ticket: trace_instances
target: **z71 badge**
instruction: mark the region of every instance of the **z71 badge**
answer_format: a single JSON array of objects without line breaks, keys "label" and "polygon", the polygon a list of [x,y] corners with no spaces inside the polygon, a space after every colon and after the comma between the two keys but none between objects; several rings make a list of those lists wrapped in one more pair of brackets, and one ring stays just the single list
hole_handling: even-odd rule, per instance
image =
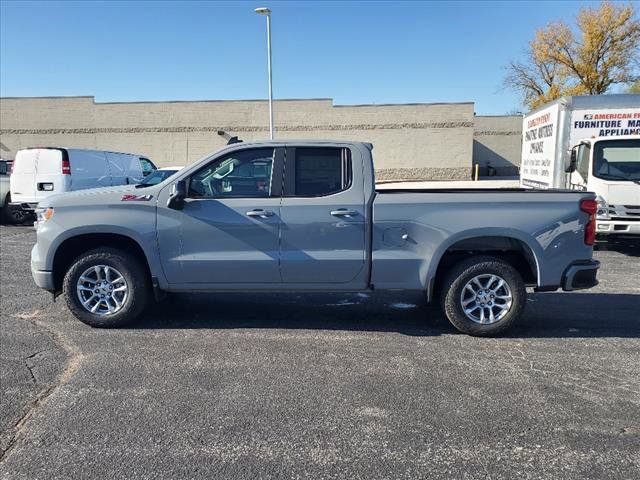
[{"label": "z71 badge", "polygon": [[153,195],[141,195],[143,196],[132,194],[126,194],[122,196],[121,201],[150,201],[153,197]]}]

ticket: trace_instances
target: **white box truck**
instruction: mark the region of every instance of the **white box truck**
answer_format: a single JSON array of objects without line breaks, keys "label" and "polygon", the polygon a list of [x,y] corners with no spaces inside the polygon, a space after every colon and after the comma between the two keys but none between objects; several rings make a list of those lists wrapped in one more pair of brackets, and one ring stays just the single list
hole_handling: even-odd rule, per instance
[{"label": "white box truck", "polygon": [[640,94],[618,94],[619,95],[572,96],[564,97],[543,106],[526,115],[523,120],[523,142],[520,172],[520,183],[522,187],[539,189],[562,188],[595,192],[598,199],[597,232],[601,234],[625,234],[640,235]]}]

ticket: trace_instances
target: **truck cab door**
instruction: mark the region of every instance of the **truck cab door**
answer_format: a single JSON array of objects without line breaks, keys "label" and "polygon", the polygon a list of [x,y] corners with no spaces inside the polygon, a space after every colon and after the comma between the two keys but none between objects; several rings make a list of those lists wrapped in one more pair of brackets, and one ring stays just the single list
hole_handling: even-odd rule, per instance
[{"label": "truck cab door", "polygon": [[296,285],[331,284],[339,289],[366,288],[368,270],[365,266],[365,255],[367,223],[363,184],[361,151],[345,147],[321,147],[317,146],[286,148],[284,192],[281,205],[282,220],[280,254],[280,267],[283,283]]},{"label": "truck cab door", "polygon": [[168,185],[160,192],[157,219],[157,235],[162,268],[169,283],[173,285],[197,285],[204,289],[231,289],[238,284],[280,284],[279,259],[280,206],[281,197],[283,149],[266,148],[238,149],[213,159],[195,172],[185,177],[176,177],[187,182],[187,197],[181,210],[169,208],[167,202],[172,184]]}]

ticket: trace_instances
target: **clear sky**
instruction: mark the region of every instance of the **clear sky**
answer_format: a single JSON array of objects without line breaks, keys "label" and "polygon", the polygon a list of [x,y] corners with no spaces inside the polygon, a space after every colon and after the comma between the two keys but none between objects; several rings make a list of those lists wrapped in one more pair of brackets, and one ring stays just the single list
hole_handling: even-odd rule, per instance
[{"label": "clear sky", "polygon": [[535,30],[552,20],[563,19],[572,22],[580,6],[589,2],[558,1],[510,2],[257,2],[154,2],[150,1],[74,2],[19,2],[0,0],[0,96],[43,96],[94,95],[97,101],[232,99],[267,98],[265,18],[252,12],[255,7],[268,6],[272,9],[274,86],[274,98],[333,98],[336,104],[443,102],[475,101],[477,114],[502,114],[522,108],[518,96],[501,87],[505,63],[521,55]]}]

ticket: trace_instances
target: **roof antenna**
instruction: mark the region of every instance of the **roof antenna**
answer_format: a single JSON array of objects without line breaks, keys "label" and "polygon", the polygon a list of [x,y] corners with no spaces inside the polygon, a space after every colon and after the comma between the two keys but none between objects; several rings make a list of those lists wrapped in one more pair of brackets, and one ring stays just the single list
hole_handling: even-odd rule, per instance
[{"label": "roof antenna", "polygon": [[217,134],[221,136],[227,140],[227,145],[230,145],[243,142],[237,137],[239,136],[231,136],[226,132],[223,130],[219,130],[218,129]]}]

